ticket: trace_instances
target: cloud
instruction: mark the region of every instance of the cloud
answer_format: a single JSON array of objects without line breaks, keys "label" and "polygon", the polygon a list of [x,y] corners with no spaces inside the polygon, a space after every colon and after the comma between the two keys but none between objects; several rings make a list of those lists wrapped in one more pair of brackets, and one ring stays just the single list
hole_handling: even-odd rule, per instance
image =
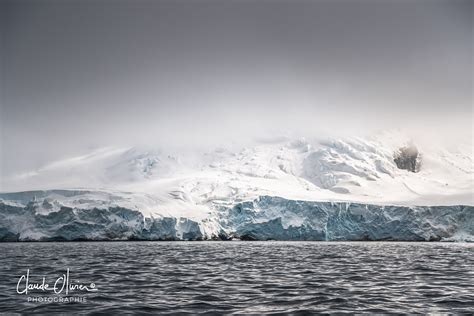
[{"label": "cloud", "polygon": [[6,172],[38,166],[53,159],[103,146],[139,144],[192,147],[293,135],[320,136],[338,136],[370,133],[379,129],[404,128],[431,139],[453,134],[472,135],[472,1],[441,1],[419,2],[340,1],[330,2],[282,1],[269,3],[257,1],[235,2],[210,1],[190,2],[157,2],[105,1],[64,3],[43,1],[1,2],[5,17],[2,79],[4,83],[1,122],[3,132],[1,143],[2,169]]}]

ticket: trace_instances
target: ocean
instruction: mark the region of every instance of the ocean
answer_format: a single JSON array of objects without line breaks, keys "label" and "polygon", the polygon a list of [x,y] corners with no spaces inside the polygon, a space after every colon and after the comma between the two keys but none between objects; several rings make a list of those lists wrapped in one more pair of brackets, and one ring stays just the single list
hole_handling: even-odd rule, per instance
[{"label": "ocean", "polygon": [[257,314],[357,313],[474,313],[474,244],[464,243],[412,242],[283,242],[206,241],[202,242],[50,242],[0,243],[0,311],[24,313],[102,313],[113,314],[138,313],[143,314],[174,313],[195,315],[199,313],[218,314]]}]

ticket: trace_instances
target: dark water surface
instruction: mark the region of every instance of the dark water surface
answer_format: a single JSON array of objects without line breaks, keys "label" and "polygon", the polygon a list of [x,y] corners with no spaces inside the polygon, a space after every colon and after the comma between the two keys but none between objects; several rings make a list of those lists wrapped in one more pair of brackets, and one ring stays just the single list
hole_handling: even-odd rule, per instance
[{"label": "dark water surface", "polygon": [[[245,313],[371,312],[434,313],[439,312],[474,313],[474,244],[448,243],[337,242],[72,242],[68,243],[0,243],[0,312],[120,313]],[[29,283],[41,283],[43,276],[52,289],[56,279],[66,272],[70,268],[70,284],[95,284],[96,292],[72,291],[67,297],[86,297],[83,302],[27,302],[33,298],[60,299],[65,293],[55,294],[50,291],[34,290],[27,294],[17,294],[17,281],[30,268]],[[22,282],[19,289],[25,288]]]}]

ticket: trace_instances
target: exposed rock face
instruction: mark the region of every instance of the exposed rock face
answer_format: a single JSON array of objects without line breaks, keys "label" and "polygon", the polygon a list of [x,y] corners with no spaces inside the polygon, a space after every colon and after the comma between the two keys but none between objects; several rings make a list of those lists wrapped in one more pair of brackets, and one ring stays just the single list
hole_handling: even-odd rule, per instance
[{"label": "exposed rock face", "polygon": [[407,170],[413,172],[419,172],[421,167],[422,162],[422,158],[421,154],[418,150],[417,147],[412,144],[405,147],[400,148],[394,155],[394,161],[399,169]]},{"label": "exposed rock face", "polygon": [[[383,240],[406,241],[459,240],[474,241],[474,207],[461,205],[422,207],[386,206],[341,202],[318,202],[291,200],[278,197],[263,196],[252,201],[238,203],[231,207],[217,207],[219,211],[202,221],[198,221],[187,218],[165,217],[156,218],[144,217],[141,212],[123,207],[95,207],[88,209],[63,206],[50,210],[44,208],[44,200],[35,200],[23,205],[18,203],[0,200],[0,241],[19,241],[38,240],[42,241],[65,240],[176,240],[229,239],[234,236],[244,240],[330,240],[342,241]],[[213,231],[205,228],[208,222],[215,223]],[[55,201],[56,206],[61,203]]]}]

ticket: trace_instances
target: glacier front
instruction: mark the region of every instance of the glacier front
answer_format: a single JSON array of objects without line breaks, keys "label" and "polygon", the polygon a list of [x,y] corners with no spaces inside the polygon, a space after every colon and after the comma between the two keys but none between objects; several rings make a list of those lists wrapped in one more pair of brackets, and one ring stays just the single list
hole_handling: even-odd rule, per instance
[{"label": "glacier front", "polygon": [[205,217],[199,219],[165,215],[160,216],[146,215],[130,201],[130,196],[124,194],[88,191],[50,190],[0,194],[0,241],[53,241],[94,240],[205,240],[209,239],[276,240],[355,241],[373,241],[382,240],[405,241],[474,241],[474,207],[462,205],[446,206],[406,206],[382,205],[342,202],[325,202],[294,200],[271,196],[261,196],[249,201],[238,202],[231,205],[214,204]]}]

